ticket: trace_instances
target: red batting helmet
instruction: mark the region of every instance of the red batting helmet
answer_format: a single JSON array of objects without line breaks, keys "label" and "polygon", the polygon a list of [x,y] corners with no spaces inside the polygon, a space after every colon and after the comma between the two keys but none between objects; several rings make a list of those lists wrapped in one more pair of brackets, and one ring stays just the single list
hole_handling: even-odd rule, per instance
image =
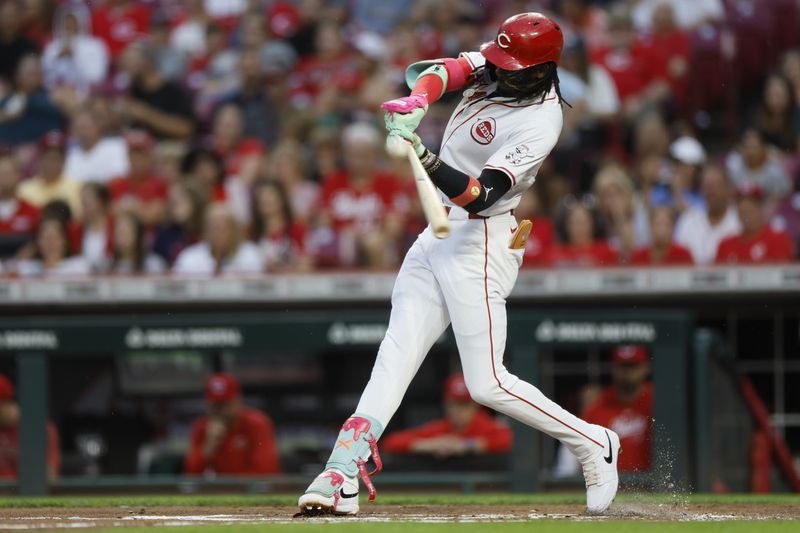
[{"label": "red batting helmet", "polygon": [[500,26],[497,36],[494,41],[483,44],[480,49],[483,56],[491,63],[504,70],[519,70],[549,62],[558,62],[563,48],[563,35],[559,26],[549,18],[539,13],[532,12],[519,14],[510,17]]}]

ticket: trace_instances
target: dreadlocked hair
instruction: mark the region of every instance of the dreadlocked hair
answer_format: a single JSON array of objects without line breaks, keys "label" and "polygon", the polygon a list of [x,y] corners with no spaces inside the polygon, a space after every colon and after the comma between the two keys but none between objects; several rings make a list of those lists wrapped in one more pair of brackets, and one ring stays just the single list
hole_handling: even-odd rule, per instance
[{"label": "dreadlocked hair", "polygon": [[482,78],[488,83],[494,81],[501,81],[505,95],[513,98],[517,101],[539,98],[539,103],[543,102],[552,88],[555,90],[559,103],[572,107],[561,95],[557,66],[555,62],[549,62],[515,71],[502,70],[492,63],[487,62],[483,68],[483,72],[475,73],[478,79]]}]

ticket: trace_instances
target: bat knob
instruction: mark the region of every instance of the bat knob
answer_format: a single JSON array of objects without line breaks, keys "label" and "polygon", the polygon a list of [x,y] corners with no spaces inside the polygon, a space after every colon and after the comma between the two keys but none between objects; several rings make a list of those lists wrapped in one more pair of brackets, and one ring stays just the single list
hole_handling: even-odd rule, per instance
[{"label": "bat knob", "polygon": [[386,150],[389,155],[396,158],[402,158],[406,157],[410,143],[401,137],[390,134],[386,140]]}]

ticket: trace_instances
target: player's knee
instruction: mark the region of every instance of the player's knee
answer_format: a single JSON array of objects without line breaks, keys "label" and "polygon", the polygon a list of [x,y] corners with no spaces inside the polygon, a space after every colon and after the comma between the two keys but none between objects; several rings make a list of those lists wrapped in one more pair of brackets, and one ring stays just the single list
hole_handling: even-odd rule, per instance
[{"label": "player's knee", "polygon": [[489,407],[496,403],[500,390],[496,382],[483,380],[476,382],[467,381],[467,387],[471,397],[477,403]]}]

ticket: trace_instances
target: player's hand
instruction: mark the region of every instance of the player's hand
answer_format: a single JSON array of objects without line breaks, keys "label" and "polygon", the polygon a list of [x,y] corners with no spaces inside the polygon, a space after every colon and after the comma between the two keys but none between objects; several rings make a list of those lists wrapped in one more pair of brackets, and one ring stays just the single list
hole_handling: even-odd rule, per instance
[{"label": "player's hand", "polygon": [[410,96],[396,99],[385,102],[380,106],[386,111],[384,117],[387,130],[391,132],[395,130],[402,131],[410,135],[415,132],[426,113],[428,108],[427,98],[419,94],[413,94]]},{"label": "player's hand", "polygon": [[223,439],[227,431],[226,425],[220,418],[210,417],[205,427],[204,452],[205,456],[208,457],[213,456]]},{"label": "player's hand", "polygon": [[389,130],[389,134],[386,141],[387,149],[395,142],[397,137],[412,145],[418,157],[422,157],[426,150],[425,146],[423,145],[419,136],[411,131],[411,133],[401,130]]}]

